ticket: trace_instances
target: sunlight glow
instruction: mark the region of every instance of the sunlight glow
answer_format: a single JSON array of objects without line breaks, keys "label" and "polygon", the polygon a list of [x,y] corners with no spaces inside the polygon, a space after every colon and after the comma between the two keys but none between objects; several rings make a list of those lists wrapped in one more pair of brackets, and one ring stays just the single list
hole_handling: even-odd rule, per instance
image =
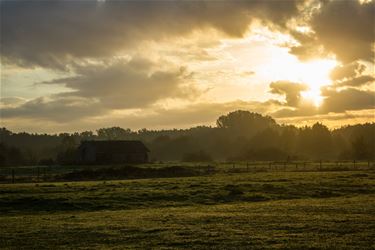
[{"label": "sunlight glow", "polygon": [[285,80],[297,83],[302,83],[308,85],[309,89],[300,93],[305,101],[310,101],[317,107],[321,105],[323,98],[320,91],[321,87],[326,86],[331,84],[330,73],[337,64],[337,61],[332,59],[317,59],[305,62],[301,62],[295,57],[283,53],[276,55],[276,53],[270,64],[261,68],[260,71],[262,74],[266,75],[272,79],[272,81]]},{"label": "sunlight glow", "polygon": [[322,60],[310,61],[312,62],[302,63],[298,66],[299,70],[299,74],[301,74],[300,78],[302,79],[302,82],[307,84],[310,89],[301,93],[302,97],[308,100],[311,100],[316,107],[320,106],[324,98],[321,95],[321,90],[320,90],[322,86],[326,86],[331,84],[330,73],[337,64],[337,62],[333,60],[321,59]]}]

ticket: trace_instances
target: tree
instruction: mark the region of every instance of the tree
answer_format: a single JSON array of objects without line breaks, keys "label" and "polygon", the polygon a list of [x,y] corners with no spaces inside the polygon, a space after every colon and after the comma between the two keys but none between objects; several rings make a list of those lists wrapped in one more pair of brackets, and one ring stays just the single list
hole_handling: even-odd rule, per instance
[{"label": "tree", "polygon": [[26,163],[25,158],[21,150],[15,147],[11,147],[2,143],[0,143],[0,166],[18,166],[23,165]]},{"label": "tree", "polygon": [[74,136],[64,136],[59,147],[59,152],[57,155],[56,160],[58,163],[64,165],[76,163],[78,158],[77,145],[75,141]]},{"label": "tree", "polygon": [[0,141],[2,141],[6,138],[4,137],[8,137],[12,135],[12,132],[10,131],[4,127],[2,128],[0,128]]},{"label": "tree", "polygon": [[95,137],[93,132],[91,131],[83,131],[85,132],[81,132],[79,135],[79,136],[81,139],[82,140],[87,140],[94,139]]},{"label": "tree", "polygon": [[251,140],[251,143],[253,147],[261,148],[274,147],[278,147],[280,143],[280,137],[278,133],[275,129],[267,128],[262,131],[257,133]]},{"label": "tree", "polygon": [[328,159],[332,158],[334,153],[332,140],[331,133],[328,128],[324,125],[320,123],[316,123],[311,127],[305,127],[301,129],[298,138],[298,145],[299,153],[301,153],[309,158],[316,159],[316,160],[320,159]]},{"label": "tree", "polygon": [[352,146],[353,156],[355,160],[367,160],[370,158],[369,155],[368,147],[367,147],[364,139],[361,135],[360,137],[358,137],[352,142]]},{"label": "tree", "polygon": [[233,133],[247,136],[251,136],[267,128],[273,128],[277,127],[275,120],[268,116],[263,116],[257,113],[247,111],[240,110],[231,112],[229,114],[221,116],[217,119],[217,128],[228,129]]},{"label": "tree", "polygon": [[98,137],[102,139],[111,140],[119,140],[128,139],[130,138],[132,133],[130,129],[125,129],[118,127],[111,127],[109,128],[102,128],[97,130]]},{"label": "tree", "polygon": [[294,154],[296,147],[298,133],[298,129],[296,127],[292,126],[288,125],[290,126],[283,126],[281,127],[280,140],[280,148],[284,151],[289,153],[290,154]]}]

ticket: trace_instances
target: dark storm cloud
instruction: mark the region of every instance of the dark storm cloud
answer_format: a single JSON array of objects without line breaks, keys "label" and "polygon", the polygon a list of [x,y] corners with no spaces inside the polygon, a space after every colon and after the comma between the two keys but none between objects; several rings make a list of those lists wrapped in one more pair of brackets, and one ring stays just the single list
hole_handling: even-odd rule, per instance
[{"label": "dark storm cloud", "polygon": [[318,12],[313,16],[309,23],[311,25],[314,35],[310,36],[305,36],[302,34],[294,33],[294,37],[301,42],[301,46],[292,48],[291,52],[303,58],[309,54],[313,55],[314,47],[316,53],[318,45],[323,45],[326,50],[334,53],[338,59],[346,63],[360,59],[372,62],[374,59],[373,43],[374,45],[375,29],[374,23],[375,17],[375,11],[374,2],[363,3],[353,0],[347,1],[335,0],[333,1],[320,1],[322,6]]},{"label": "dark storm cloud", "polygon": [[99,58],[112,56],[123,50],[135,46],[144,40],[158,40],[169,36],[182,35],[197,29],[203,29],[209,27],[219,30],[231,37],[240,37],[244,34],[253,18],[261,18],[265,22],[280,27],[284,27],[287,20],[297,13],[297,1],[219,1],[107,1],[103,2],[89,1],[59,1],[1,1],[1,52],[3,63],[15,63],[27,67],[36,65],[49,68],[65,69],[67,63],[72,63],[78,58]]},{"label": "dark storm cloud", "polygon": [[276,82],[272,82],[269,86],[271,90],[270,91],[271,93],[285,96],[286,100],[286,104],[289,106],[298,106],[300,101],[301,95],[300,96],[301,91],[307,90],[308,89],[307,85],[299,83],[295,83],[287,81],[278,81]]},{"label": "dark storm cloud", "polygon": [[177,69],[166,71],[157,70],[149,71],[154,65],[149,61],[142,59],[136,59],[128,62],[123,60],[117,61],[108,65],[93,65],[81,67],[76,69],[77,76],[59,79],[43,83],[46,84],[61,84],[73,90],[71,92],[63,93],[59,96],[74,96],[86,98],[97,98],[103,106],[110,109],[141,108],[148,106],[163,98],[193,98],[199,95],[199,91],[192,85],[184,85],[186,80],[189,80],[190,74],[182,67]]}]

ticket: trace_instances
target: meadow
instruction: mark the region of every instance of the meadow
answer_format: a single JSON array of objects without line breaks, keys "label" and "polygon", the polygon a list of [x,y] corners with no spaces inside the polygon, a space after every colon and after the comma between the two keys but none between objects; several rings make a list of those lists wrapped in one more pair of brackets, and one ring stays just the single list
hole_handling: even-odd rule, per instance
[{"label": "meadow", "polygon": [[66,181],[31,183],[0,184],[0,249],[156,249],[262,249],[266,248],[301,249],[375,249],[375,172],[373,168],[353,169],[346,168],[338,169],[335,163],[323,169],[300,169],[290,166],[268,169],[232,166],[222,167],[217,171],[196,176],[173,178],[156,178],[117,180],[83,181],[68,182]]}]

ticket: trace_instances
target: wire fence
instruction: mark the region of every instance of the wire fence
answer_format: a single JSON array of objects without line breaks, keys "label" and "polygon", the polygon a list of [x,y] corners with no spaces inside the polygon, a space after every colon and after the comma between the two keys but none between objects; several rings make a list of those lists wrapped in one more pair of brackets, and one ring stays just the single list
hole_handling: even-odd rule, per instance
[{"label": "wire fence", "polygon": [[[175,166],[199,170],[202,175],[213,174],[226,174],[235,173],[258,172],[298,171],[302,172],[321,171],[348,171],[375,170],[375,162],[371,161],[356,161],[351,161],[272,161],[226,162],[198,163],[169,162],[154,164],[149,164],[137,165],[138,167],[151,168],[159,168]],[[0,167],[0,183],[10,183],[51,182],[63,179],[58,177],[66,174],[84,170],[92,170],[110,168],[126,168],[126,165],[104,165],[86,166],[78,165],[76,166],[33,166],[11,167]]]}]

